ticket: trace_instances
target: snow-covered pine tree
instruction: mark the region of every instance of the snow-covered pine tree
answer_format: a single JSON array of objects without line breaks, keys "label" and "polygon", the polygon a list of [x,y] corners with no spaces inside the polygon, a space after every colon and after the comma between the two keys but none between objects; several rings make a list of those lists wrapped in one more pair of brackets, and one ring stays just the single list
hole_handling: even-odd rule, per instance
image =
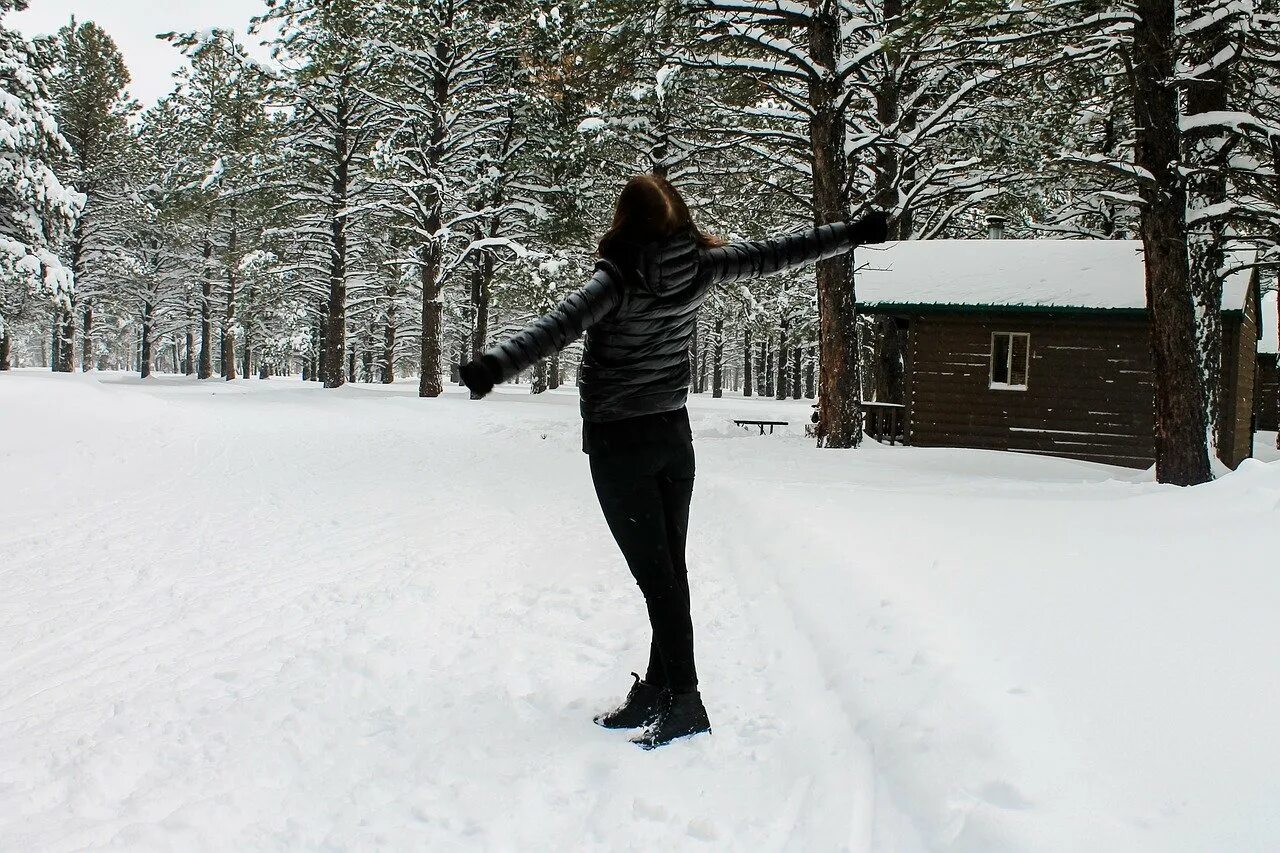
[{"label": "snow-covered pine tree", "polygon": [[34,318],[39,312],[38,304],[54,306],[53,352],[52,363],[54,370],[72,370],[71,340],[75,332],[71,301],[74,291],[74,276],[57,255],[62,238],[73,228],[84,207],[84,196],[67,186],[54,171],[57,164],[70,154],[70,147],[59,132],[49,89],[50,75],[56,57],[51,50],[36,45],[4,25],[4,17],[13,10],[26,8],[25,0],[0,0],[0,92],[4,97],[4,109],[0,111],[0,369],[8,369],[13,325]]},{"label": "snow-covered pine tree", "polygon": [[455,274],[471,285],[471,251],[492,251],[508,242],[502,235],[513,120],[510,85],[516,46],[505,6],[486,0],[454,0],[425,3],[389,0],[370,10],[372,30],[380,36],[369,48],[379,86],[370,90],[386,113],[387,129],[379,142],[375,182],[389,227],[399,232],[406,251],[400,262],[412,272],[421,297],[420,397],[434,397],[443,392],[443,288]]},{"label": "snow-covered pine tree", "polygon": [[215,276],[224,278],[219,347],[222,378],[236,379],[238,270],[246,251],[246,235],[254,231],[255,194],[260,192],[260,160],[271,147],[266,105],[272,82],[267,71],[251,59],[232,31],[216,29],[201,32],[165,35],[189,58],[189,66],[179,73],[179,85],[171,98],[190,139],[189,169],[193,196],[202,204],[207,227],[204,276],[202,284],[200,378],[212,376],[212,294]]},{"label": "snow-covered pine tree", "polygon": [[294,217],[297,255],[290,263],[293,271],[307,274],[302,278],[325,283],[317,295],[321,350],[317,369],[325,387],[336,388],[345,383],[348,289],[356,270],[363,268],[366,245],[376,229],[364,221],[372,216],[373,199],[369,176],[372,149],[384,129],[385,111],[372,93],[378,86],[370,21],[375,9],[350,0],[267,0],[268,11],[254,22],[254,31],[273,24],[281,29],[273,45],[273,58],[285,68],[283,98],[289,104],[290,118],[282,145],[286,166],[279,171],[276,189],[282,192]]},{"label": "snow-covered pine tree", "polygon": [[[95,300],[104,278],[104,269],[113,256],[112,247],[120,245],[129,222],[128,209],[133,191],[124,179],[131,141],[128,121],[137,108],[126,92],[131,76],[112,37],[94,22],[78,22],[74,19],[57,34],[52,46],[57,55],[57,69],[51,84],[61,132],[71,146],[71,153],[60,165],[61,176],[87,197],[84,211],[67,239],[66,255],[76,282],[76,300],[81,322],[81,370],[93,370],[96,357],[93,334]],[[70,367],[64,350],[59,359],[64,368]],[[64,334],[63,347],[66,351],[69,342]]]}]

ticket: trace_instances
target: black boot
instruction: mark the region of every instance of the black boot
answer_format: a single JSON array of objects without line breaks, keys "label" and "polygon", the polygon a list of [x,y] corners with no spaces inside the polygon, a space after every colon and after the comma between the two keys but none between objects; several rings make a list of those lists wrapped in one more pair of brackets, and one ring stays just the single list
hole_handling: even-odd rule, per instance
[{"label": "black boot", "polygon": [[679,694],[666,694],[666,701],[656,720],[631,741],[645,749],[652,749],[666,744],[676,739],[704,732],[711,733],[711,728],[707,714],[699,693],[695,692]]},{"label": "black boot", "polygon": [[663,705],[662,698],[666,692],[664,688],[653,685],[641,680],[637,673],[632,673],[635,680],[623,704],[614,710],[595,716],[594,722],[603,727],[611,729],[624,729],[645,726],[654,720]]}]

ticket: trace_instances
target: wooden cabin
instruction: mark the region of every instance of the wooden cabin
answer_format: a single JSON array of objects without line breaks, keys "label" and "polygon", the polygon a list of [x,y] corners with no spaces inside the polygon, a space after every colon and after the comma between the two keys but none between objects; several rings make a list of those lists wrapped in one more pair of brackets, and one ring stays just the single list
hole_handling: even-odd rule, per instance
[{"label": "wooden cabin", "polygon": [[[878,402],[902,405],[902,440],[910,445],[966,447],[1043,454],[1141,468],[1154,463],[1154,394],[1141,242],[1133,241],[1029,240],[968,240],[907,241],[859,250],[856,286],[860,312],[893,317],[904,338],[902,399]],[[1252,454],[1253,409],[1260,296],[1256,271],[1234,275],[1225,287],[1220,457],[1232,468]]]},{"label": "wooden cabin", "polygon": [[1277,413],[1280,400],[1280,376],[1278,376],[1277,353],[1280,348],[1280,336],[1277,331],[1280,326],[1280,309],[1278,303],[1280,296],[1273,290],[1263,295],[1262,306],[1262,334],[1258,349],[1258,373],[1256,403],[1256,429],[1261,430],[1280,431],[1280,418]]}]

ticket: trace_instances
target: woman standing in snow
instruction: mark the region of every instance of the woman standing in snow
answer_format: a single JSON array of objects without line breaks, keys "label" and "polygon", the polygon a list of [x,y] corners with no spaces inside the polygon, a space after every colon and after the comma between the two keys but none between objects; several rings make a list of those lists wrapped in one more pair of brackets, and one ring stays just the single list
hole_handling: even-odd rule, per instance
[{"label": "woman standing in snow", "polygon": [[855,223],[835,223],[772,240],[727,244],[698,230],[677,190],[662,177],[641,174],[628,181],[617,202],[612,225],[599,244],[599,257],[592,279],[548,314],[460,370],[465,384],[479,397],[588,332],[579,378],[584,447],[603,514],[645,599],[653,633],[645,679],[637,676],[622,706],[594,718],[604,728],[646,728],[632,741],[647,749],[711,729],[697,686],[685,547],[695,468],[691,431],[685,404],[690,380],[689,345],[696,328],[696,314],[713,286],[772,274],[850,251],[857,245],[884,241],[887,218],[878,211]]}]

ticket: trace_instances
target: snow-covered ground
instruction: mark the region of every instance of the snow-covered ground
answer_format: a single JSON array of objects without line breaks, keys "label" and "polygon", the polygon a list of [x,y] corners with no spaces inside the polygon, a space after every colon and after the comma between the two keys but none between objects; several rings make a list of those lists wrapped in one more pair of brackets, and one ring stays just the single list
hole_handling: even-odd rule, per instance
[{"label": "snow-covered ground", "polygon": [[730,417],[768,414],[802,424],[808,404],[736,399],[693,401],[700,467],[689,547],[701,677],[716,734],[646,754],[590,720],[618,697],[646,657],[643,605],[597,511],[579,441],[573,389],[534,398],[517,387],[476,404],[453,392],[434,402],[416,399],[413,384],[324,390],[287,380],[220,382],[15,372],[0,381],[0,850],[144,849],[149,850],[376,849],[439,850],[1261,851],[1280,850],[1280,461],[1254,462],[1208,486],[1187,490],[1155,486],[1145,472],[1009,454],[871,446],[860,452],[817,451],[799,434],[756,435],[731,426]]}]

